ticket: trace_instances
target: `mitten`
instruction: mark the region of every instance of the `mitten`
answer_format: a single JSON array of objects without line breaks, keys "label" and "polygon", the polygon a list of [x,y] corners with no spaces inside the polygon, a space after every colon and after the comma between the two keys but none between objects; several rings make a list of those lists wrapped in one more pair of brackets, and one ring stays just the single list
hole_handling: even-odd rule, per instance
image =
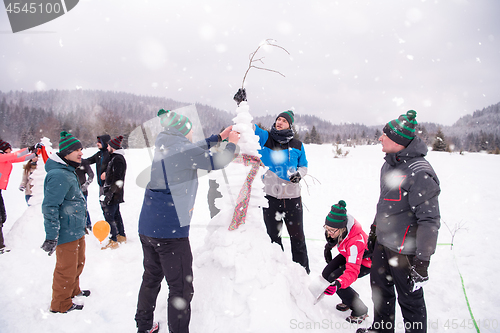
[{"label": "mitten", "polygon": [[50,257],[55,250],[57,245],[57,240],[45,240],[41,247],[44,251],[48,252],[48,254]]},{"label": "mitten", "polygon": [[301,181],[301,176],[299,172],[298,171],[294,173],[290,176],[290,181],[293,183],[299,183],[300,179]]},{"label": "mitten", "polygon": [[233,98],[237,103],[238,106],[242,101],[247,101],[246,94],[246,90],[244,88],[240,88],[234,96]]},{"label": "mitten", "polygon": [[373,252],[375,247],[375,243],[377,238],[376,233],[376,225],[374,224],[372,224],[370,228],[370,231],[367,242],[367,249],[369,254],[371,255]]},{"label": "mitten", "polygon": [[409,277],[408,278],[411,290],[412,293],[418,290],[426,284],[427,284],[429,279],[428,275],[428,271],[429,261],[426,261],[415,258],[414,261],[414,265],[410,269]]},{"label": "mitten", "polygon": [[325,289],[324,294],[330,296],[335,294],[336,292],[340,287],[340,282],[337,280],[335,280],[330,286]]}]

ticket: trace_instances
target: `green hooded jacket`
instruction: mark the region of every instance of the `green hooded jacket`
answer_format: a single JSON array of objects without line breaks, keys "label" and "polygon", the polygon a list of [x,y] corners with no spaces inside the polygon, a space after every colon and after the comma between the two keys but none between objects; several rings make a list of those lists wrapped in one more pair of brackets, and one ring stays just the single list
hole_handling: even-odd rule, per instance
[{"label": "green hooded jacket", "polygon": [[45,168],[47,172],[44,183],[44,199],[42,205],[42,212],[44,216],[44,223],[47,240],[53,240],[57,239],[59,245],[77,240],[84,236],[86,223],[86,201],[82,193],[74,167],[67,164],[56,154],[52,154],[45,164]]}]

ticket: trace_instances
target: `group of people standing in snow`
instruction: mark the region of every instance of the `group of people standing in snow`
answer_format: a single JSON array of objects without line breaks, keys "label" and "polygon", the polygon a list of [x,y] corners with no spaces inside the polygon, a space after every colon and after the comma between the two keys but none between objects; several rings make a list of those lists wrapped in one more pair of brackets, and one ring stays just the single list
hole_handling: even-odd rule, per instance
[{"label": "group of people standing in snow", "polygon": [[[361,300],[358,293],[350,286],[358,278],[369,274],[374,306],[374,319],[370,328],[359,328],[357,332],[393,333],[395,329],[395,315],[396,295],[404,319],[406,332],[427,332],[427,314],[422,286],[428,282],[428,270],[430,259],[436,248],[440,217],[438,198],[440,191],[439,179],[429,162],[425,159],[428,149],[424,142],[416,135],[416,111],[411,110],[386,124],[379,139],[386,158],[381,170],[379,199],[376,214],[368,235],[363,231],[361,226],[346,210],[346,202],[342,200],[332,206],[324,224],[326,243],[324,254],[327,264],[321,276],[331,284],[323,292],[327,295],[338,294],[342,301],[336,308],[340,311],[353,310],[346,320],[360,325],[368,316],[368,308]],[[308,258],[304,234],[299,182],[306,175],[308,164],[303,144],[293,137],[292,126],[295,117],[292,111],[286,111],[279,114],[270,131],[264,131],[255,125],[255,134],[259,137],[261,160],[269,169],[263,177],[269,208],[263,208],[264,221],[271,241],[277,243],[283,248],[279,231],[284,221],[290,235],[292,260],[302,265],[309,274]],[[238,104],[246,100],[246,91],[240,88],[234,98]],[[280,153],[288,154],[287,158],[270,158],[270,154]],[[337,245],[339,254],[332,259],[331,249]],[[277,219],[278,214],[284,218]]]},{"label": "group of people standing in snow", "polygon": [[[347,203],[342,199],[332,206],[324,221],[326,244],[324,254],[327,264],[321,275],[330,284],[323,292],[327,295],[338,295],[343,302],[336,306],[339,311],[353,310],[347,321],[360,324],[368,315],[368,308],[350,285],[359,278],[370,274],[375,319],[370,328],[359,328],[356,332],[394,332],[396,293],[408,332],[426,332],[426,307],[421,286],[427,282],[430,257],[435,251],[440,220],[438,197],[440,192],[439,181],[432,167],[425,159],[427,147],[416,134],[416,112],[412,110],[387,123],[379,140],[386,155],[380,178],[380,197],[375,218],[367,236],[359,222],[347,213]],[[197,143],[192,142],[192,123],[188,118],[173,111],[161,109],[157,115],[164,130],[156,138],[150,181],[146,187],[138,224],[144,259],[144,271],[139,292],[135,318],[139,332],[158,333],[159,324],[153,321],[157,297],[164,277],[169,285],[168,308],[168,327],[170,332],[188,332],[191,313],[190,303],[194,293],[191,249],[189,241],[189,228],[198,187],[197,170],[216,170],[226,167],[234,157],[240,135],[230,127]],[[44,199],[42,205],[46,234],[42,249],[51,254],[56,252],[51,311],[64,313],[84,308],[72,302],[73,297],[90,295],[90,290],[80,290],[79,280],[85,261],[85,233],[91,229],[86,200],[86,190],[94,176],[89,166],[96,163],[96,176],[99,187],[99,198],[105,219],[111,226],[110,238],[104,249],[114,249],[127,240],[119,207],[122,202],[126,167],[120,136],[112,140],[108,134],[97,137],[98,152],[89,158],[82,159],[82,143],[70,133],[62,132],[58,152],[50,156],[45,165]],[[303,143],[295,138],[292,128],[295,114],[288,110],[279,114],[269,132],[255,125],[254,130],[259,140],[261,160],[268,169],[263,177],[268,207],[263,209],[263,220],[271,241],[283,248],[280,232],[284,222],[290,236],[292,259],[310,273],[309,262],[304,232],[300,182],[307,174],[308,163]],[[1,228],[6,218],[1,189],[5,189],[13,162],[32,160],[38,151],[36,146],[13,153],[9,144],[0,140],[0,251],[4,248]],[[239,104],[247,99],[245,89],[240,89],[233,99]],[[224,140],[229,143],[217,153],[208,153],[211,147]],[[331,249],[338,248],[338,255],[333,258]]]}]

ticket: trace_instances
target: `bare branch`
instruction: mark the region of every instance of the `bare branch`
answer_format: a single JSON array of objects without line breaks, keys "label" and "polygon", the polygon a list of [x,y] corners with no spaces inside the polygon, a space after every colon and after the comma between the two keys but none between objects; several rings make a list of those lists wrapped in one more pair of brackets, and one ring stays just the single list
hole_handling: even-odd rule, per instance
[{"label": "bare branch", "polygon": [[275,41],[271,39],[267,39],[265,42],[260,45],[259,46],[254,52],[250,53],[249,58],[249,64],[248,68],[245,73],[242,84],[242,88],[244,88],[244,83],[247,75],[250,69],[253,68],[274,72],[279,74],[284,77],[286,76],[281,73],[281,72],[274,70],[255,66],[255,65],[252,64],[255,62],[265,63],[263,61],[264,57],[258,58],[259,59],[254,59],[257,53],[263,45],[264,46],[268,45],[271,46],[276,47],[283,50],[289,55],[291,54],[284,48],[274,43]]}]

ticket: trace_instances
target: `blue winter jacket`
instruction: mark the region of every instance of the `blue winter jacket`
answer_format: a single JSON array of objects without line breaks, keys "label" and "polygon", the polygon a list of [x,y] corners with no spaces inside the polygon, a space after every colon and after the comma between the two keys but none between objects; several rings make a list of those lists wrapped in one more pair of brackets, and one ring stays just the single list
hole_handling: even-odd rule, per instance
[{"label": "blue winter jacket", "polygon": [[81,190],[75,168],[67,164],[56,154],[52,154],[45,164],[45,169],[47,172],[44,183],[44,197],[42,205],[42,211],[44,218],[44,223],[47,240],[57,240],[58,245],[74,241],[79,239],[84,236],[86,223],[86,201]]},{"label": "blue winter jacket", "polygon": [[151,179],[146,188],[143,204],[139,220],[139,234],[156,238],[183,238],[189,236],[189,228],[195,201],[198,185],[197,169],[210,170],[222,169],[233,159],[236,146],[232,143],[228,143],[224,151],[212,155],[208,149],[218,142],[218,136],[214,135],[197,143],[192,143],[176,129],[166,128],[158,136],[155,143],[155,152],[151,170]]},{"label": "blue winter jacket", "polygon": [[286,144],[281,144],[273,139],[268,132],[255,125],[255,133],[259,138],[261,160],[269,169],[262,178],[265,185],[265,190],[266,194],[279,199],[287,199],[300,197],[300,184],[290,182],[290,175],[298,171],[302,177],[306,176],[308,163],[302,142],[294,138]]}]

